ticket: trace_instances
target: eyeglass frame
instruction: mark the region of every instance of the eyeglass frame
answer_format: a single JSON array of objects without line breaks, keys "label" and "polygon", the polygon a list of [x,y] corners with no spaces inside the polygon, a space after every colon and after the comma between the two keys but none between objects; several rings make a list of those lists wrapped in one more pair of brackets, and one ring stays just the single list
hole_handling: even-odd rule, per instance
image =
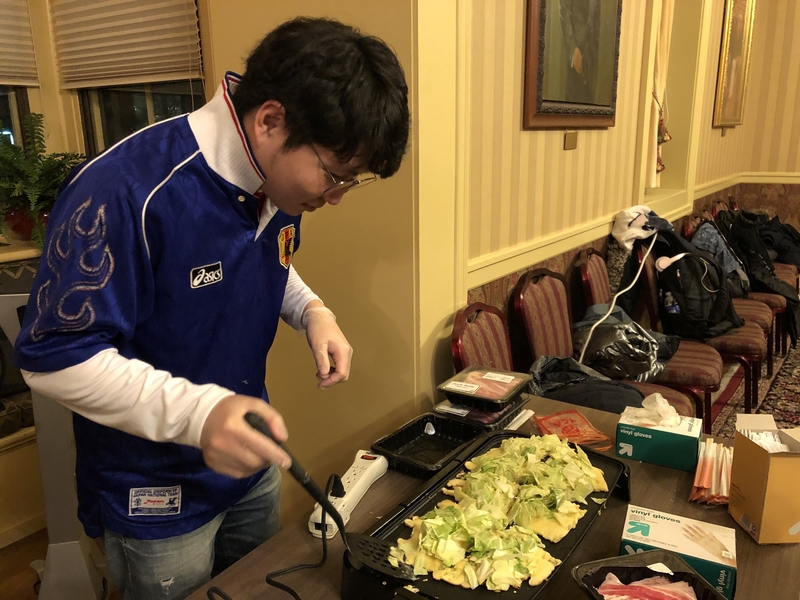
[{"label": "eyeglass frame", "polygon": [[321,166],[334,184],[322,192],[322,197],[333,191],[341,190],[345,193],[356,187],[363,187],[378,180],[378,176],[372,173],[366,173],[362,176],[347,180],[340,180],[335,177],[327,167],[314,146],[310,144],[311,147],[318,159]]}]

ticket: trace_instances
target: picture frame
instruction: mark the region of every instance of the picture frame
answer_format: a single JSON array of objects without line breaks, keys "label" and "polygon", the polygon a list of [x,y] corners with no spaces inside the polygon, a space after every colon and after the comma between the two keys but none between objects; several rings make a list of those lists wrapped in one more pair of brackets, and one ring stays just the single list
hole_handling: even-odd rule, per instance
[{"label": "picture frame", "polygon": [[615,123],[622,8],[622,0],[527,0],[523,118],[523,129],[577,129],[614,127]]},{"label": "picture frame", "polygon": [[755,14],[755,0],[726,0],[722,31],[720,55],[712,126],[716,128],[729,128],[743,124],[744,104],[748,74],[752,41],[752,32]]}]

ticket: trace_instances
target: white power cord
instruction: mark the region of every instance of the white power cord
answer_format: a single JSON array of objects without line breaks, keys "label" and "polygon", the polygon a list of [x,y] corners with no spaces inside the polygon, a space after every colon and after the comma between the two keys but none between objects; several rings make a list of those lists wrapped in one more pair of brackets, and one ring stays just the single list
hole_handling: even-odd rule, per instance
[{"label": "white power cord", "polygon": [[596,327],[606,320],[613,310],[618,297],[631,289],[637,282],[646,261],[652,249],[657,238],[657,232],[655,232],[652,240],[641,262],[638,270],[634,279],[628,287],[623,290],[617,292],[612,299],[610,306],[606,314],[592,326],[588,334],[580,354],[578,362],[582,364],[585,353],[591,339],[591,337]]}]

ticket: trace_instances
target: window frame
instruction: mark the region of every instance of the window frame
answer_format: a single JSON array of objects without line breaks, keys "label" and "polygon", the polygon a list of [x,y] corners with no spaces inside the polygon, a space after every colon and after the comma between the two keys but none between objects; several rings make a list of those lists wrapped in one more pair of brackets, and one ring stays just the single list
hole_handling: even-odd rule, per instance
[{"label": "window frame", "polygon": [[25,146],[25,139],[22,125],[26,116],[30,113],[30,104],[28,94],[28,88],[24,86],[7,85],[6,87],[10,90],[9,94],[11,114],[12,121],[9,125],[12,132],[15,136],[16,143],[24,148]]},{"label": "window frame", "polygon": [[[85,151],[87,157],[93,157],[107,149],[103,124],[100,94],[106,87],[77,89],[80,110]],[[157,88],[161,83],[186,83],[192,93],[198,86],[205,103],[204,86],[204,80],[200,78],[184,79],[167,82],[155,82],[139,84],[130,84],[130,87],[142,87],[145,98],[147,126],[156,124],[155,116],[154,94],[162,93]],[[108,88],[122,87],[115,85]],[[190,94],[194,97],[197,94]]]}]

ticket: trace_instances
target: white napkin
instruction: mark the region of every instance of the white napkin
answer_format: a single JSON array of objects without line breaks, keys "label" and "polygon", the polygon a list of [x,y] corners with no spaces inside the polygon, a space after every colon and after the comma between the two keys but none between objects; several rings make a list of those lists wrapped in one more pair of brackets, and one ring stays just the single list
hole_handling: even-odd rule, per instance
[{"label": "white napkin", "polygon": [[663,396],[657,392],[646,397],[643,401],[642,408],[631,407],[627,407],[622,414],[620,420],[624,423],[633,425],[650,426],[675,427],[681,425],[681,418],[673,406],[671,406]]}]

